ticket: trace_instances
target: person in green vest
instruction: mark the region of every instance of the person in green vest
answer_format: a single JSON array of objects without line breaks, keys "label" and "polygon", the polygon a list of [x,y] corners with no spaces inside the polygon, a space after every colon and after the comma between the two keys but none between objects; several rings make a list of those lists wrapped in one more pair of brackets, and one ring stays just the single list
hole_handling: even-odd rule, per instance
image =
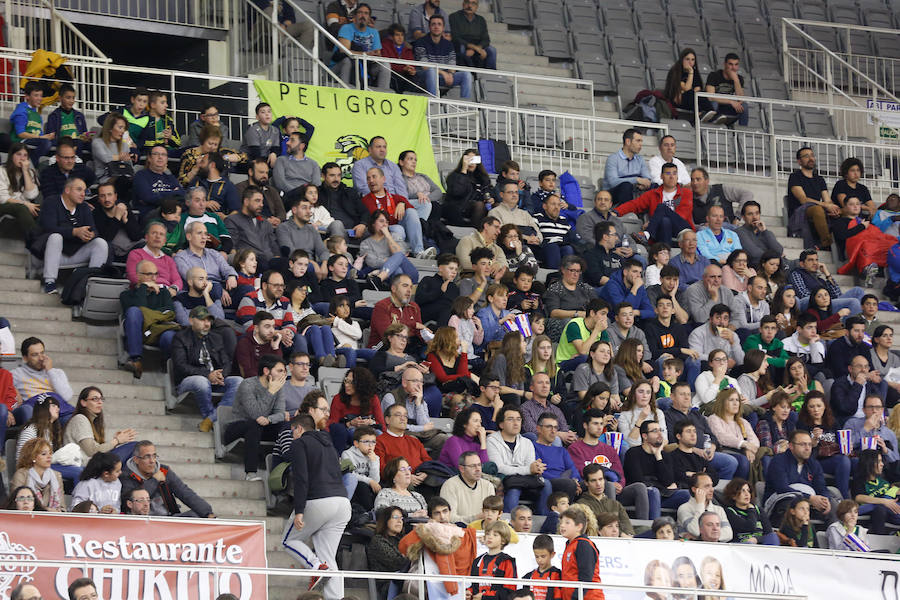
[{"label": "person in green vest", "polygon": [[56,142],[65,137],[71,138],[76,144],[77,155],[83,155],[87,148],[87,126],[84,114],[74,108],[76,97],[75,89],[71,84],[63,83],[59,89],[59,107],[48,115],[44,129],[44,133],[54,133]]},{"label": "person in green vest", "polygon": [[789,356],[782,341],[776,337],[778,330],[776,317],[772,315],[766,315],[761,319],[759,333],[755,333],[748,336],[743,343],[743,350],[758,349],[764,351],[767,356],[767,361],[771,368],[777,369],[771,375],[771,380],[777,382],[782,380],[785,366]]},{"label": "person in green vest", "polygon": [[149,91],[143,87],[137,87],[132,93],[130,97],[130,104],[122,109],[121,113],[126,119],[128,123],[128,133],[130,138],[137,143],[142,133],[149,123],[150,117],[147,111],[147,106],[149,102]]},{"label": "person in green vest", "polygon": [[149,119],[147,125],[141,134],[138,146],[146,150],[154,146],[161,145],[167,148],[170,157],[178,157],[182,153],[180,137],[175,126],[174,120],[167,114],[168,104],[168,97],[164,92],[154,91],[149,94]]},{"label": "person in green vest", "polygon": [[24,88],[24,101],[17,105],[10,116],[11,128],[11,141],[24,143],[27,148],[32,164],[37,168],[40,158],[49,154],[55,137],[54,133],[43,133],[43,121],[41,115],[41,105],[43,98],[43,89],[38,81],[29,81]]},{"label": "person in green vest", "polygon": [[609,335],[607,331],[608,323],[607,316],[611,306],[604,300],[596,298],[586,303],[583,316],[573,318],[565,325],[557,347],[556,360],[560,369],[564,371],[572,371],[580,364],[587,360],[590,347],[597,340],[610,341]]}]

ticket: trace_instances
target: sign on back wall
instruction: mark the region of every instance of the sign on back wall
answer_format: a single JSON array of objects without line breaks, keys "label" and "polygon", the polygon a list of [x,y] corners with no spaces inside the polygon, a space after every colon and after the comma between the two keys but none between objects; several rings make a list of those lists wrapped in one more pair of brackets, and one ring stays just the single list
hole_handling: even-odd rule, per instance
[{"label": "sign on back wall", "polygon": [[257,79],[254,84],[261,100],[270,104],[275,117],[290,116],[301,117],[314,126],[314,133],[310,139],[306,154],[321,165],[334,161],[342,167],[345,184],[351,185],[351,169],[356,161],[367,156],[369,140],[375,136],[385,137],[389,160],[396,162],[402,151],[415,150],[418,160],[417,171],[426,175],[440,186],[440,179],[433,153],[427,115],[427,99],[423,97],[289,83]]}]

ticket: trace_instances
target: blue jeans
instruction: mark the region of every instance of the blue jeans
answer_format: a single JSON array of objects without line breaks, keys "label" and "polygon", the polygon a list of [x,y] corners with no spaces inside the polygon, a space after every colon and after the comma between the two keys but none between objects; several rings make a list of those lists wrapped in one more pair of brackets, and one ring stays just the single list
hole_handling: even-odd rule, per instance
[{"label": "blue jeans", "polygon": [[660,516],[662,507],[676,509],[691,498],[689,490],[681,489],[677,490],[672,494],[666,498],[662,498],[659,488],[647,485],[647,491],[648,493],[650,520],[654,520]]},{"label": "blue jeans", "polygon": [[748,479],[749,475],[750,463],[746,456],[743,452],[736,452],[728,450],[723,452],[736,459],[738,464],[737,468],[734,474],[735,477],[739,478]]},{"label": "blue jeans", "polygon": [[731,105],[717,102],[711,102],[711,103],[718,114],[722,115],[737,116],[739,125],[746,126],[749,121],[749,107],[747,102],[743,102],[743,112],[738,113]]},{"label": "blue jeans", "polygon": [[418,197],[412,197],[407,199],[418,212],[420,219],[427,221],[433,210],[433,206],[430,199],[426,199],[424,202],[419,200]]},{"label": "blue jeans", "polygon": [[660,204],[651,216],[646,229],[653,241],[660,242],[671,245],[674,237],[681,231],[685,229],[692,228],[690,224],[678,214],[664,205]]},{"label": "blue jeans", "polygon": [[[23,404],[13,410],[12,412],[15,419],[16,425],[21,426],[25,424],[31,417],[33,411],[32,407]],[[5,440],[8,427],[7,421],[9,410],[5,404],[0,403],[0,442]],[[7,460],[15,462],[15,456],[6,458]],[[0,449],[4,450],[5,446]]]},{"label": "blue jeans", "polygon": [[459,43],[456,48],[458,63],[466,66],[483,68],[496,70],[496,60],[497,54],[496,49],[492,46],[488,46],[484,49],[487,55],[483,60],[477,53],[470,57],[466,55],[466,43]]},{"label": "blue jeans", "polygon": [[558,365],[559,369],[563,371],[573,371],[581,364],[587,361],[587,355],[578,355],[570,359],[562,361]]},{"label": "blue jeans", "polygon": [[39,163],[39,159],[50,154],[52,144],[51,140],[43,138],[29,138],[22,141],[26,147],[33,165],[37,170]]},{"label": "blue jeans", "polygon": [[[552,484],[550,479],[544,478],[544,485],[540,492],[540,496],[537,502],[534,506],[533,514],[545,515],[547,512],[547,500],[553,491]],[[505,490],[504,501],[504,512],[508,513],[517,506],[519,505],[522,493],[522,489],[514,488]]]},{"label": "blue jeans", "polygon": [[344,348],[335,348],[335,354],[345,356],[347,369],[356,366],[358,358],[361,358],[369,362],[375,354],[375,350],[371,349],[357,349],[344,347]]},{"label": "blue jeans", "polygon": [[213,386],[207,377],[199,375],[185,377],[178,385],[176,389],[176,394],[191,393],[194,397],[201,414],[205,418],[209,418],[213,421],[217,420],[212,398],[213,391],[223,391],[224,395],[219,405],[232,407],[237,388],[243,380],[240,376],[225,377],[224,386]]},{"label": "blue jeans", "polygon": [[316,357],[320,359],[325,356],[335,355],[334,337],[330,326],[316,326],[314,325],[307,328],[303,336],[312,348],[312,352]]},{"label": "blue jeans", "polygon": [[428,407],[429,416],[433,418],[438,418],[441,414],[443,396],[439,388],[435,385],[426,385],[423,390],[423,399]]},{"label": "blue jeans", "polygon": [[[832,300],[832,309],[836,312],[842,308],[848,308],[852,316],[861,313],[860,299],[865,295],[866,291],[858,286],[855,286],[841,293],[839,297]],[[810,296],[798,299],[799,308],[801,312],[805,312],[809,305]]]},{"label": "blue jeans", "polygon": [[[472,76],[470,72],[454,71],[452,74],[452,82],[451,87],[460,86],[460,96],[464,99],[471,99],[472,95]],[[420,83],[424,80],[423,86],[430,95],[437,96],[439,91],[438,74],[439,69],[433,68],[426,68],[420,78]],[[441,85],[446,84],[442,76],[439,81]]]},{"label": "blue jeans", "polygon": [[[419,274],[416,268],[407,258],[403,253],[398,252],[391,255],[381,266],[379,270],[387,271],[389,275],[389,279],[395,275],[402,272],[411,278],[413,284],[418,283],[419,278]],[[419,230],[421,233],[421,224]]]},{"label": "blue jeans", "polygon": [[[143,353],[143,316],[139,307],[132,306],[127,309],[125,313],[124,325],[126,342],[126,347],[129,357],[133,360],[141,358]],[[162,333],[157,344],[167,359],[170,355],[170,349],[172,341],[176,332],[173,329]]]},{"label": "blue jeans", "polygon": [[569,244],[555,243],[545,243],[536,249],[537,258],[543,263],[543,267],[551,269],[558,269],[561,263],[562,257],[570,255],[574,253],[574,249]]},{"label": "blue jeans", "polygon": [[717,472],[720,479],[729,480],[733,479],[738,466],[738,460],[735,456],[722,452],[715,452],[710,464]]},{"label": "blue jeans", "polygon": [[[78,482],[82,471],[83,471],[83,467],[79,467],[70,465],[62,465],[52,464],[50,468],[60,473],[60,474],[64,480],[69,480],[76,483]],[[7,460],[9,460],[8,456]]]},{"label": "blue jeans", "polygon": [[393,237],[398,241],[402,241],[407,240],[410,247],[413,253],[417,254],[424,249],[423,242],[423,237],[420,218],[417,210],[413,208],[407,208],[404,213],[403,217],[398,225],[391,225],[389,229]]},{"label": "blue jeans", "polygon": [[836,482],[836,486],[846,500],[853,497],[850,494],[849,485],[851,469],[851,462],[849,457],[843,454],[838,454],[830,457],[819,459],[819,462],[824,472],[834,476]]},{"label": "blue jeans", "polygon": [[629,201],[633,199],[635,190],[634,181],[624,181],[613,187],[608,190],[612,196],[613,202],[613,208],[621,204]]}]

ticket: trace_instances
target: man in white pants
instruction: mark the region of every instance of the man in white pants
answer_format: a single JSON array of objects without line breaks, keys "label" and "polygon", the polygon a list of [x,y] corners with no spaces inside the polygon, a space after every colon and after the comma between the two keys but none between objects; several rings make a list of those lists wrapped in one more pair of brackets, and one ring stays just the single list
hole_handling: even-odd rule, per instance
[{"label": "man in white pants", "polygon": [[[342,534],[351,516],[351,509],[342,480],[339,458],[328,432],[316,430],[314,421],[309,414],[304,413],[296,416],[290,421],[293,438],[290,454],[294,491],[294,511],[286,524],[282,542],[287,552],[313,569],[337,571],[336,554]],[[344,583],[342,578],[328,577],[324,587],[325,597],[338,599],[344,597]],[[322,577],[312,577],[310,588],[315,586]],[[307,545],[311,539],[315,552]]]}]

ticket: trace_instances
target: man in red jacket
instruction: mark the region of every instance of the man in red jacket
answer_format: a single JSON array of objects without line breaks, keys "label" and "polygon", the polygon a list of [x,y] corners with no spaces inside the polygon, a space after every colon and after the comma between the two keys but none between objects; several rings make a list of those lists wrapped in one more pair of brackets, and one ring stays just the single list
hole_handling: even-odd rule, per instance
[{"label": "man in red jacket", "polygon": [[383,339],[385,329],[394,322],[399,322],[407,326],[410,338],[407,348],[407,352],[412,355],[421,354],[426,341],[422,339],[422,332],[429,331],[422,322],[420,307],[412,299],[412,281],[409,276],[402,274],[394,277],[391,283],[391,295],[374,304],[370,326],[369,348],[374,347]]},{"label": "man in red jacket", "polygon": [[645,245],[648,243],[647,236],[655,242],[662,242],[671,246],[673,238],[684,229],[694,229],[692,221],[693,200],[691,189],[680,186],[677,181],[678,173],[677,165],[671,163],[667,163],[662,166],[662,175],[663,185],[643,193],[638,198],[622,204],[615,209],[620,216],[630,213],[642,214],[649,212],[650,220],[644,231],[634,236],[636,240]]}]

